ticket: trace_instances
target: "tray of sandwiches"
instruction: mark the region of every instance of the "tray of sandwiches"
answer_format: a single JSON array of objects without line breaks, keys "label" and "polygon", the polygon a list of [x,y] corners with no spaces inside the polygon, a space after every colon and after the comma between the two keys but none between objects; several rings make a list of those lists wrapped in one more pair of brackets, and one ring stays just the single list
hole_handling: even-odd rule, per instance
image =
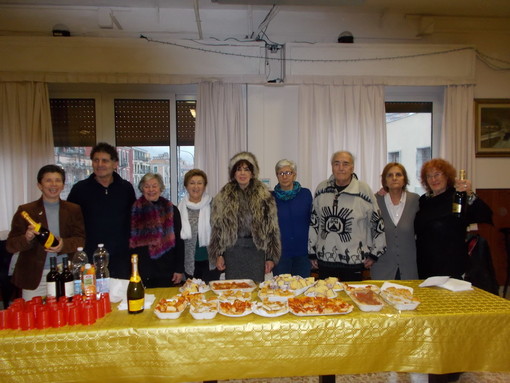
[{"label": "tray of sandwiches", "polygon": [[394,307],[398,310],[415,310],[420,303],[419,299],[414,296],[414,292],[413,288],[406,286],[390,282],[385,282],[381,288],[380,296],[389,304]]}]

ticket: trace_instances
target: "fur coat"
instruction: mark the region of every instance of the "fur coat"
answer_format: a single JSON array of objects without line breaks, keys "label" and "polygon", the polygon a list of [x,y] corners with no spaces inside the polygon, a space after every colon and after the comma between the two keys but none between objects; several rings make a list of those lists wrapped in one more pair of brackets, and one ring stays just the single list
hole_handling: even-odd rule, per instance
[{"label": "fur coat", "polygon": [[213,200],[212,204],[211,221],[212,229],[210,243],[208,249],[210,261],[215,264],[218,256],[222,256],[227,248],[235,244],[238,236],[239,223],[243,224],[242,220],[247,218],[239,214],[241,193],[247,193],[249,209],[251,213],[251,230],[255,246],[266,253],[266,260],[272,261],[277,264],[281,254],[280,234],[275,200],[265,185],[257,179],[252,179],[249,186],[243,191],[235,181],[230,182],[225,185]]}]

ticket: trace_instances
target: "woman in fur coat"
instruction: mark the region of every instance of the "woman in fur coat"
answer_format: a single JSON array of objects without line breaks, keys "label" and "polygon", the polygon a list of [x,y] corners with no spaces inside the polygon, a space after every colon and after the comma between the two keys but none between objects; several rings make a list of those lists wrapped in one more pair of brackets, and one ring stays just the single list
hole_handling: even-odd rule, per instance
[{"label": "woman in fur coat", "polygon": [[280,257],[281,247],[276,205],[275,200],[265,185],[258,179],[259,169],[257,158],[250,152],[241,152],[232,157],[229,163],[229,169],[230,181],[224,186],[213,200],[211,216],[212,230],[208,251],[211,262],[215,264],[220,271],[224,270],[226,279],[251,279],[257,282],[263,282],[265,273],[270,273]]}]

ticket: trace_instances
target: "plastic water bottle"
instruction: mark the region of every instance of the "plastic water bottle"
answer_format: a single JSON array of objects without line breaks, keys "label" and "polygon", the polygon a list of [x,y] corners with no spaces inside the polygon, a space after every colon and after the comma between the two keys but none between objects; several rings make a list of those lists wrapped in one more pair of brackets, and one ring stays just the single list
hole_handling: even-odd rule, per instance
[{"label": "plastic water bottle", "polygon": [[96,285],[98,294],[103,293],[109,293],[110,278],[109,269],[108,271],[109,254],[103,244],[98,244],[98,247],[95,251],[93,255],[93,260],[96,271]]},{"label": "plastic water bottle", "polygon": [[82,294],[82,281],[81,274],[84,267],[88,262],[88,258],[82,247],[78,247],[77,250],[72,258],[72,264],[71,271],[73,275],[74,281],[74,294]]}]

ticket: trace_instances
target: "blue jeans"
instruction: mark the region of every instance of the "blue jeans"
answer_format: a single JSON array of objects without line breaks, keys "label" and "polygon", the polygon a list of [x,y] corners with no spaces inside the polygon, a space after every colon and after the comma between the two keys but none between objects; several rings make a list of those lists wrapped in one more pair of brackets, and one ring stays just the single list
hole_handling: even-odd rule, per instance
[{"label": "blue jeans", "polygon": [[295,275],[299,275],[304,278],[310,277],[311,263],[307,256],[297,256],[293,257],[280,258],[279,263],[274,267],[273,271],[273,275],[288,274]]}]

